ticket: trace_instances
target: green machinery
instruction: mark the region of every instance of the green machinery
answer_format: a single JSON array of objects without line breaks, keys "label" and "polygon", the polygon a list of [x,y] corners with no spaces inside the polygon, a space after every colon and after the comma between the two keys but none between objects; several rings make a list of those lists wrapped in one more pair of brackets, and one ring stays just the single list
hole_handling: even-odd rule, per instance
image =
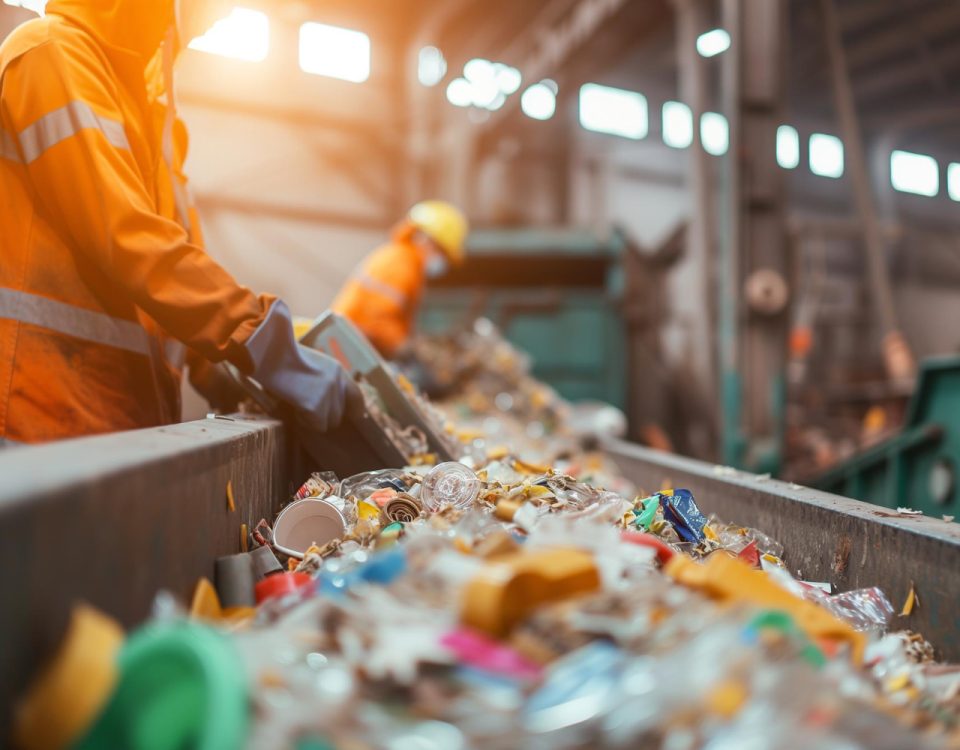
[{"label": "green machinery", "polygon": [[814,487],[891,508],[908,507],[934,516],[943,514],[960,516],[960,501],[957,484],[957,472],[960,467],[960,357],[941,357],[925,360],[921,366],[916,388],[909,405],[906,421],[900,432],[833,468],[812,482]]},{"label": "green machinery", "polygon": [[603,233],[582,230],[508,229],[504,230],[475,230],[470,234],[467,263],[431,285],[420,320],[421,331],[444,332],[469,323],[478,316],[487,317],[497,325],[511,343],[532,356],[534,375],[571,400],[597,399],[625,409],[627,402],[626,330],[621,309],[623,282],[622,258],[629,242],[617,228]]}]

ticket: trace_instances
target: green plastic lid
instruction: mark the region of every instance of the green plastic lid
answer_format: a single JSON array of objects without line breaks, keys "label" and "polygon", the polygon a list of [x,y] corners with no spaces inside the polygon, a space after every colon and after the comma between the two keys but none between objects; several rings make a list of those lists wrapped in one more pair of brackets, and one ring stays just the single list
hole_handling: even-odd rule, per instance
[{"label": "green plastic lid", "polygon": [[121,651],[119,662],[121,676],[110,702],[89,734],[75,746],[77,750],[89,750],[111,747],[133,750],[232,750],[243,745],[249,718],[247,683],[238,655],[229,639],[217,631],[197,623],[179,621],[149,626],[132,636]]}]

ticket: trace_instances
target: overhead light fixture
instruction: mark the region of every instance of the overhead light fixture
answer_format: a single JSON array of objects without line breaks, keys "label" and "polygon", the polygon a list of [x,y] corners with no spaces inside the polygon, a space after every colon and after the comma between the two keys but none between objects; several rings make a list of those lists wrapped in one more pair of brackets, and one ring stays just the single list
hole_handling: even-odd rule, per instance
[{"label": "overhead light fixture", "polygon": [[518,91],[522,83],[522,75],[518,69],[502,63],[495,63],[495,75],[498,88],[506,97]]},{"label": "overhead light fixture", "polygon": [[793,169],[799,166],[800,160],[800,141],[798,131],[794,127],[787,125],[780,125],[777,131],[776,142],[776,156],[778,164],[782,167],[788,169]]},{"label": "overhead light fixture", "polygon": [[471,83],[464,78],[458,78],[451,81],[447,86],[446,95],[449,102],[455,106],[462,107],[469,107],[473,102],[473,89]]},{"label": "overhead light fixture", "polygon": [[636,140],[646,137],[649,129],[648,106],[647,99],[640,93],[588,82],[581,87],[579,98],[579,116],[581,126],[590,131],[616,135]]},{"label": "overhead light fixture", "polygon": [[931,156],[898,150],[894,150],[891,155],[890,164],[891,183],[894,189],[901,192],[910,193],[930,197],[936,196],[939,191],[939,163]]},{"label": "overhead light fixture", "polygon": [[702,34],[697,38],[696,44],[697,52],[702,56],[707,58],[715,56],[729,49],[731,42],[730,34],[725,30],[721,28],[717,28]]},{"label": "overhead light fixture", "polygon": [[300,27],[299,60],[301,69],[308,73],[356,83],[364,82],[369,78],[371,67],[371,48],[369,36],[362,32],[308,21]]},{"label": "overhead light fixture", "polygon": [[727,119],[721,113],[706,112],[702,115],[700,132],[702,148],[708,153],[715,156],[723,156],[729,148],[729,127]]},{"label": "overhead light fixture", "polygon": [[189,44],[189,48],[202,52],[250,62],[259,62],[265,60],[269,51],[270,33],[269,20],[266,14],[260,11],[235,6],[228,16],[218,21],[203,35],[195,39]]},{"label": "overhead light fixture", "polygon": [[664,103],[662,110],[662,134],[664,143],[673,148],[687,148],[693,143],[693,125],[692,112],[686,104],[675,101],[669,101]]},{"label": "overhead light fixture", "polygon": [[533,119],[544,121],[552,118],[556,110],[557,85],[554,81],[547,79],[527,88],[521,96],[521,109],[525,115]]},{"label": "overhead light fixture", "polygon": [[952,200],[960,202],[960,164],[956,163],[949,163],[947,170],[947,181],[948,195]]},{"label": "overhead light fixture", "polygon": [[844,149],[842,141],[835,136],[821,133],[815,133],[810,136],[809,143],[809,163],[811,171],[816,175],[835,179],[842,177],[844,170]]},{"label": "overhead light fixture", "polygon": [[491,61],[480,58],[476,58],[468,61],[464,66],[463,72],[466,79],[472,83],[482,83],[495,81],[497,71],[495,65]]},{"label": "overhead light fixture", "polygon": [[439,84],[443,79],[447,71],[447,62],[442,52],[437,47],[431,46],[426,46],[421,49],[418,56],[418,79],[421,84],[427,87],[433,87]]}]

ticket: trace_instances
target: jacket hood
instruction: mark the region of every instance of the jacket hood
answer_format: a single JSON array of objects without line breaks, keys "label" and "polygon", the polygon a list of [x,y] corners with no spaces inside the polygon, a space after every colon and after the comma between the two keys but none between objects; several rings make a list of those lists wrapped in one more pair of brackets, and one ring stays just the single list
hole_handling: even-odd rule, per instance
[{"label": "jacket hood", "polygon": [[47,13],[63,16],[87,29],[106,46],[132,53],[145,64],[156,53],[167,31],[175,23],[174,0],[49,0],[46,9]]}]

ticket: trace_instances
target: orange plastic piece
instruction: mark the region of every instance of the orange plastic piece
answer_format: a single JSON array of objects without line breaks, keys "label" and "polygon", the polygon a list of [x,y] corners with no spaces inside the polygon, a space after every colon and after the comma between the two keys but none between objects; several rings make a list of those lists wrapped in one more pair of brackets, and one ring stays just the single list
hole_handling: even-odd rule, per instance
[{"label": "orange plastic piece", "polygon": [[53,661],[34,683],[16,710],[14,734],[17,746],[27,750],[57,750],[71,746],[86,733],[110,698],[118,677],[116,658],[124,639],[123,629],[115,620],[87,605],[80,605],[73,610],[67,632]]},{"label": "orange plastic piece", "polygon": [[600,577],[592,556],[580,550],[572,549],[556,549],[501,557],[484,566],[479,574],[467,585],[461,607],[461,621],[466,625],[496,637],[503,637],[517,624],[542,605],[595,591],[600,587]]},{"label": "orange plastic piece", "polygon": [[503,498],[496,503],[494,514],[499,519],[508,522],[512,521],[518,510],[523,505],[523,501]]},{"label": "orange plastic piece", "polygon": [[796,597],[775,583],[762,570],[754,570],[740,560],[726,555],[711,555],[703,565],[684,555],[676,555],[664,568],[665,573],[679,583],[701,591],[712,598],[728,604],[744,604],[783,611],[790,615],[800,628],[814,641],[822,640],[849,643],[855,662],[859,663],[862,659],[865,642],[864,636],[814,603]]},{"label": "orange plastic piece", "polygon": [[207,578],[203,577],[197,581],[191,601],[189,613],[192,619],[220,620],[223,615],[222,606],[214,586]]},{"label": "orange plastic piece", "polygon": [[706,704],[712,714],[728,721],[733,719],[740,711],[749,698],[748,691],[741,682],[732,679],[723,681],[713,687],[707,697]]}]

